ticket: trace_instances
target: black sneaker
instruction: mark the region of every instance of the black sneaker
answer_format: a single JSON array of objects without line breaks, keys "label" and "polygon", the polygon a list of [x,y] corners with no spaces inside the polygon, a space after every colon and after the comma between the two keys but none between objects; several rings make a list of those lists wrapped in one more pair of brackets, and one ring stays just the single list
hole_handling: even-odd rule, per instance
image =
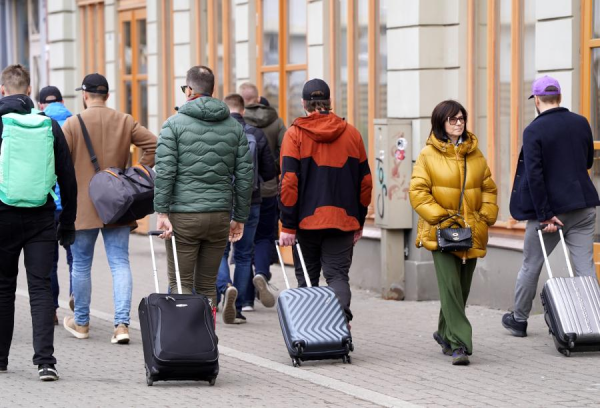
[{"label": "black sneaker", "polygon": [[244,324],[246,323],[246,319],[245,316],[242,315],[241,311],[238,311],[237,310],[235,319],[233,323],[236,324]]},{"label": "black sneaker", "polygon": [[526,330],[528,325],[527,321],[521,322],[516,320],[514,316],[514,312],[510,312],[512,313],[507,313],[503,315],[502,320],[502,324],[513,336],[520,337],[526,337],[527,335]]},{"label": "black sneaker", "polygon": [[436,342],[441,346],[443,355],[452,356],[453,354],[452,349],[450,344],[441,337],[437,331],[433,333],[433,337]]},{"label": "black sneaker", "polygon": [[464,347],[460,347],[452,352],[453,362],[452,360],[452,365],[469,365],[470,363],[467,353]]},{"label": "black sneaker", "polygon": [[40,364],[39,366],[38,364],[38,369],[39,377],[41,381],[56,381],[60,378],[54,364]]}]

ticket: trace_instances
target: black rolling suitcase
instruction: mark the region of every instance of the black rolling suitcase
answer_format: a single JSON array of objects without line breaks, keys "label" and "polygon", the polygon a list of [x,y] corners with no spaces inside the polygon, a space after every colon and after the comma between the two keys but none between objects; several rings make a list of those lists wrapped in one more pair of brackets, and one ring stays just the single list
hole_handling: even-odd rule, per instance
[{"label": "black rolling suitcase", "polygon": [[156,263],[152,239],[153,235],[159,235],[164,231],[149,231],[149,235],[156,292],[141,300],[138,310],[140,322],[145,363],[147,384],[151,386],[154,381],[186,380],[207,381],[214,386],[219,370],[217,340],[215,332],[211,305],[207,297],[200,295],[181,295],[181,283],[174,235],[172,241],[178,290],[180,294],[161,294],[159,288]]},{"label": "black rolling suitcase", "polygon": [[296,243],[297,250],[308,287],[290,289],[289,281],[285,272],[285,266],[279,249],[278,242],[275,242],[287,289],[281,292],[277,300],[276,306],[285,343],[294,366],[297,367],[301,365],[301,361],[331,359],[342,359],[344,363],[351,363],[350,352],[354,349],[351,336],[343,309],[338,299],[330,287],[311,287],[311,283],[307,272],[300,245]]},{"label": "black rolling suitcase", "polygon": [[550,278],[545,284],[541,295],[541,299],[545,312],[545,320],[553,337],[556,348],[559,352],[568,357],[572,352],[591,351],[600,351],[600,289],[597,278],[593,276],[579,276],[575,277],[571,266],[562,228],[559,227],[559,233],[570,277],[553,277],[542,236],[542,230],[538,227],[538,233],[544,256],[546,267]]}]

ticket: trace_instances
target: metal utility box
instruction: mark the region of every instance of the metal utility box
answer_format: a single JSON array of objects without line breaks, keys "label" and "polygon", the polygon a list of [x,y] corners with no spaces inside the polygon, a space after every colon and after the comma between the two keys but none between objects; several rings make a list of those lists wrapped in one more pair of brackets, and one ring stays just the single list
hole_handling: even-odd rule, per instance
[{"label": "metal utility box", "polygon": [[373,163],[373,181],[375,189],[375,225],[385,229],[412,229],[412,208],[410,204],[408,193],[412,170],[412,121],[393,119],[375,119],[374,124],[375,145]]}]

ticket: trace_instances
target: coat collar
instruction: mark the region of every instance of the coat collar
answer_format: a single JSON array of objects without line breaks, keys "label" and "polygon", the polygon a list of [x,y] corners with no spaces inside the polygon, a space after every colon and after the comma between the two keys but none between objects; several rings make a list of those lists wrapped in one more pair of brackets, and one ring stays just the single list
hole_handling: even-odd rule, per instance
[{"label": "coat collar", "polygon": [[428,138],[426,144],[432,146],[438,150],[446,155],[451,157],[455,157],[458,152],[458,156],[463,156],[472,152],[476,150],[478,145],[478,140],[476,136],[472,132],[467,132],[467,138],[463,142],[456,146],[450,142],[440,140],[432,133]]}]

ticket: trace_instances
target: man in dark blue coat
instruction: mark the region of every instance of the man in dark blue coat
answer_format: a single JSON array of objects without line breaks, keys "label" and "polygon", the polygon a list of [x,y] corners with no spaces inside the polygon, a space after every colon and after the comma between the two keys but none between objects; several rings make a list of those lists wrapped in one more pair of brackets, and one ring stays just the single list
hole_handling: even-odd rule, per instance
[{"label": "man in dark blue coat", "polygon": [[510,204],[511,215],[518,220],[527,220],[523,251],[524,259],[516,281],[514,312],[503,315],[502,324],[516,337],[526,337],[527,324],[544,259],[536,228],[543,224],[547,225],[544,229],[544,242],[549,255],[559,242],[558,226],[562,227],[575,272],[578,276],[594,276],[593,249],[593,239],[596,217],[596,206],[600,205],[600,199],[587,171],[593,166],[594,145],[590,125],[585,118],[559,106],[561,101],[561,89],[557,80],[545,75],[532,84],[532,94],[538,115],[524,131],[523,142],[513,186]]}]

